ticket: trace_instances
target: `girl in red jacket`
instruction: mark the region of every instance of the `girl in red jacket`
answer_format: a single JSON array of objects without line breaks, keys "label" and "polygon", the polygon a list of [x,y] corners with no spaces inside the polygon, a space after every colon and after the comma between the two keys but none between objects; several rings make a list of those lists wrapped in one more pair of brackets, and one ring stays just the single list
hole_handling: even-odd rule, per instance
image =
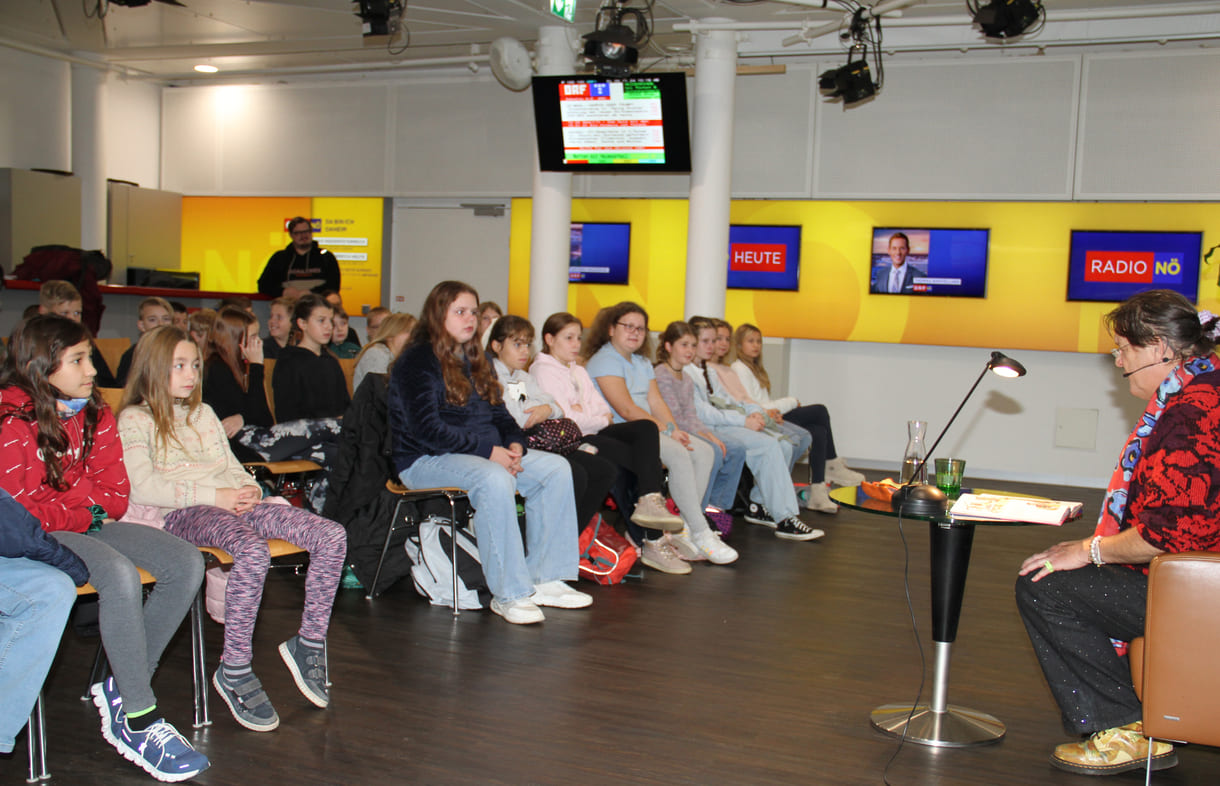
[{"label": "girl in red jacket", "polygon": [[[189,609],[203,576],[203,560],[196,548],[171,534],[140,525],[116,522],[127,510],[129,485],[115,419],[94,388],[89,330],[64,317],[37,315],[15,329],[0,376],[0,485],[40,521],[44,529],[83,560],[99,597],[99,627],[113,675],[91,689],[102,718],[102,735],[124,756],[161,781],[187,780],[210,766],[207,758],[196,750],[162,717],[149,681],[163,651]],[[137,565],[156,576],[156,585],[144,603]]]}]

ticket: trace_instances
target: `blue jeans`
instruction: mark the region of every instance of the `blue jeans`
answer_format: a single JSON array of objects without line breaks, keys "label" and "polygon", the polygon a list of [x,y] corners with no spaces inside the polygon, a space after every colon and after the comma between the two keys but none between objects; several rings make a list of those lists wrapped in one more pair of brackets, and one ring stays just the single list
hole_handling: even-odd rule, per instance
[{"label": "blue jeans", "polygon": [[0,697],[0,752],[7,753],[13,750],[15,736],[25,725],[58,648],[67,616],[76,598],[75,586],[67,574],[47,564],[23,558],[0,558]]},{"label": "blue jeans", "polygon": [[762,503],[776,522],[799,514],[799,504],[793,486],[787,458],[780,442],[770,435],[739,426],[716,426],[713,431],[729,448],[742,453],[754,477],[755,483],[751,496],[754,501]]},{"label": "blue jeans", "polygon": [[[560,456],[540,451],[529,451],[521,459],[523,471],[515,477],[498,464],[488,459],[466,454],[449,454],[419,458],[399,476],[407,488],[456,487],[465,489],[475,512],[473,522],[485,579],[492,594],[503,602],[529,598],[537,585],[556,580],[575,580],[578,574],[578,531],[574,492],[568,463]],[[515,496],[519,492],[525,498],[526,536],[523,544],[517,518]]]},{"label": "blue jeans", "polygon": [[790,474],[798,459],[803,456],[811,448],[812,438],[810,432],[796,424],[785,421],[778,426],[780,432],[786,437],[778,441],[787,461]]},{"label": "blue jeans", "polygon": [[724,441],[728,452],[723,454],[719,447],[700,437],[698,438],[711,445],[715,458],[711,473],[711,477],[704,499],[704,506],[711,505],[726,511],[734,507],[735,499],[746,457],[745,451],[741,446]]}]

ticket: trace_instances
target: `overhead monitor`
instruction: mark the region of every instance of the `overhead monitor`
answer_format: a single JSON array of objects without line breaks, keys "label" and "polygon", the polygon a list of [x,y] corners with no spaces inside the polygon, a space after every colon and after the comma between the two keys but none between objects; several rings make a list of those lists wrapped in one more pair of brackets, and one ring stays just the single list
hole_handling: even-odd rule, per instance
[{"label": "overhead monitor", "polygon": [[681,73],[636,74],[620,78],[597,76],[535,76],[532,85],[539,164],[542,171],[583,172],[687,173],[691,168],[691,159],[685,76]]}]

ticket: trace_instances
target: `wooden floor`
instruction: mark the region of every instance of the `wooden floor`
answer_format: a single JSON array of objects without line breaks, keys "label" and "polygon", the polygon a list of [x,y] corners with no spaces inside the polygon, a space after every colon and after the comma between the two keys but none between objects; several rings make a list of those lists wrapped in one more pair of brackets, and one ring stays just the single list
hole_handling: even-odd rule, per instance
[{"label": "wooden floor", "polygon": [[[260,734],[240,729],[213,695],[213,726],[192,731],[189,638],[180,635],[165,657],[154,685],[168,717],[212,759],[213,766],[196,780],[204,784],[669,784],[879,784],[898,743],[870,727],[867,716],[875,705],[913,701],[920,682],[920,661],[904,597],[904,543],[896,521],[843,510],[837,517],[806,513],[829,533],[822,541],[796,544],[776,540],[770,530],[740,522],[730,541],[743,555],[735,566],[698,565],[687,578],[647,572],[644,581],[610,588],[581,584],[596,597],[589,611],[548,610],[545,625],[516,627],[487,612],[466,612],[455,622],[448,609],[432,608],[402,583],[372,603],[358,591],[340,591],[330,631],[332,706],[316,710],[297,692],[274,647],[295,632],[304,581],[287,571],[272,571],[256,636],[255,667],[283,720],[277,732]],[[1008,726],[1007,736],[997,744],[969,749],[938,749],[907,744],[887,774],[890,784],[1083,784],[1091,781],[1052,769],[1046,760],[1052,746],[1066,739],[1013,604],[1012,583],[1021,558],[1052,541],[1085,535],[1095,521],[1100,491],[990,484],[1088,502],[1084,519],[1063,528],[979,526],[952,667],[949,702],[994,714]],[[147,784],[152,781],[103,742],[96,709],[79,701],[96,641],[68,632],[47,687],[50,766],[55,784]],[[910,592],[924,649],[930,659],[927,524],[907,523],[903,529],[909,550]],[[1155,775],[1162,786],[1220,783],[1220,749],[1182,748],[1178,768]],[[0,757],[0,782],[19,783],[26,777],[24,736],[12,757]],[[222,628],[206,623],[211,674],[220,650]],[[1142,783],[1142,772],[1112,777],[1110,783]]]}]

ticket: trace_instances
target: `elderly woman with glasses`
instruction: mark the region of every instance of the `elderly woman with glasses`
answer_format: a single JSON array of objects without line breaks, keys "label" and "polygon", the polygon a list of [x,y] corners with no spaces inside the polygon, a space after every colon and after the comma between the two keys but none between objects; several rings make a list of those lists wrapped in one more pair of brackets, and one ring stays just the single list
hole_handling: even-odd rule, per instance
[{"label": "elderly woman with glasses", "polygon": [[1143,737],[1141,704],[1135,693],[1127,661],[1115,647],[1144,633],[1149,561],[1162,552],[1220,551],[1220,360],[1214,351],[1220,320],[1209,312],[1198,312],[1180,293],[1157,289],[1134,296],[1104,318],[1117,347],[1112,353],[1133,395],[1149,403],[1124,447],[1109,484],[1096,531],[1089,538],[1061,542],[1024,560],[1016,586],[1017,605],[1067,731],[1088,738],[1057,746],[1050,760],[1056,768],[1087,775],[1113,774],[1143,767],[1152,743],[1152,768],[1165,769],[1178,762],[1172,745]]}]

